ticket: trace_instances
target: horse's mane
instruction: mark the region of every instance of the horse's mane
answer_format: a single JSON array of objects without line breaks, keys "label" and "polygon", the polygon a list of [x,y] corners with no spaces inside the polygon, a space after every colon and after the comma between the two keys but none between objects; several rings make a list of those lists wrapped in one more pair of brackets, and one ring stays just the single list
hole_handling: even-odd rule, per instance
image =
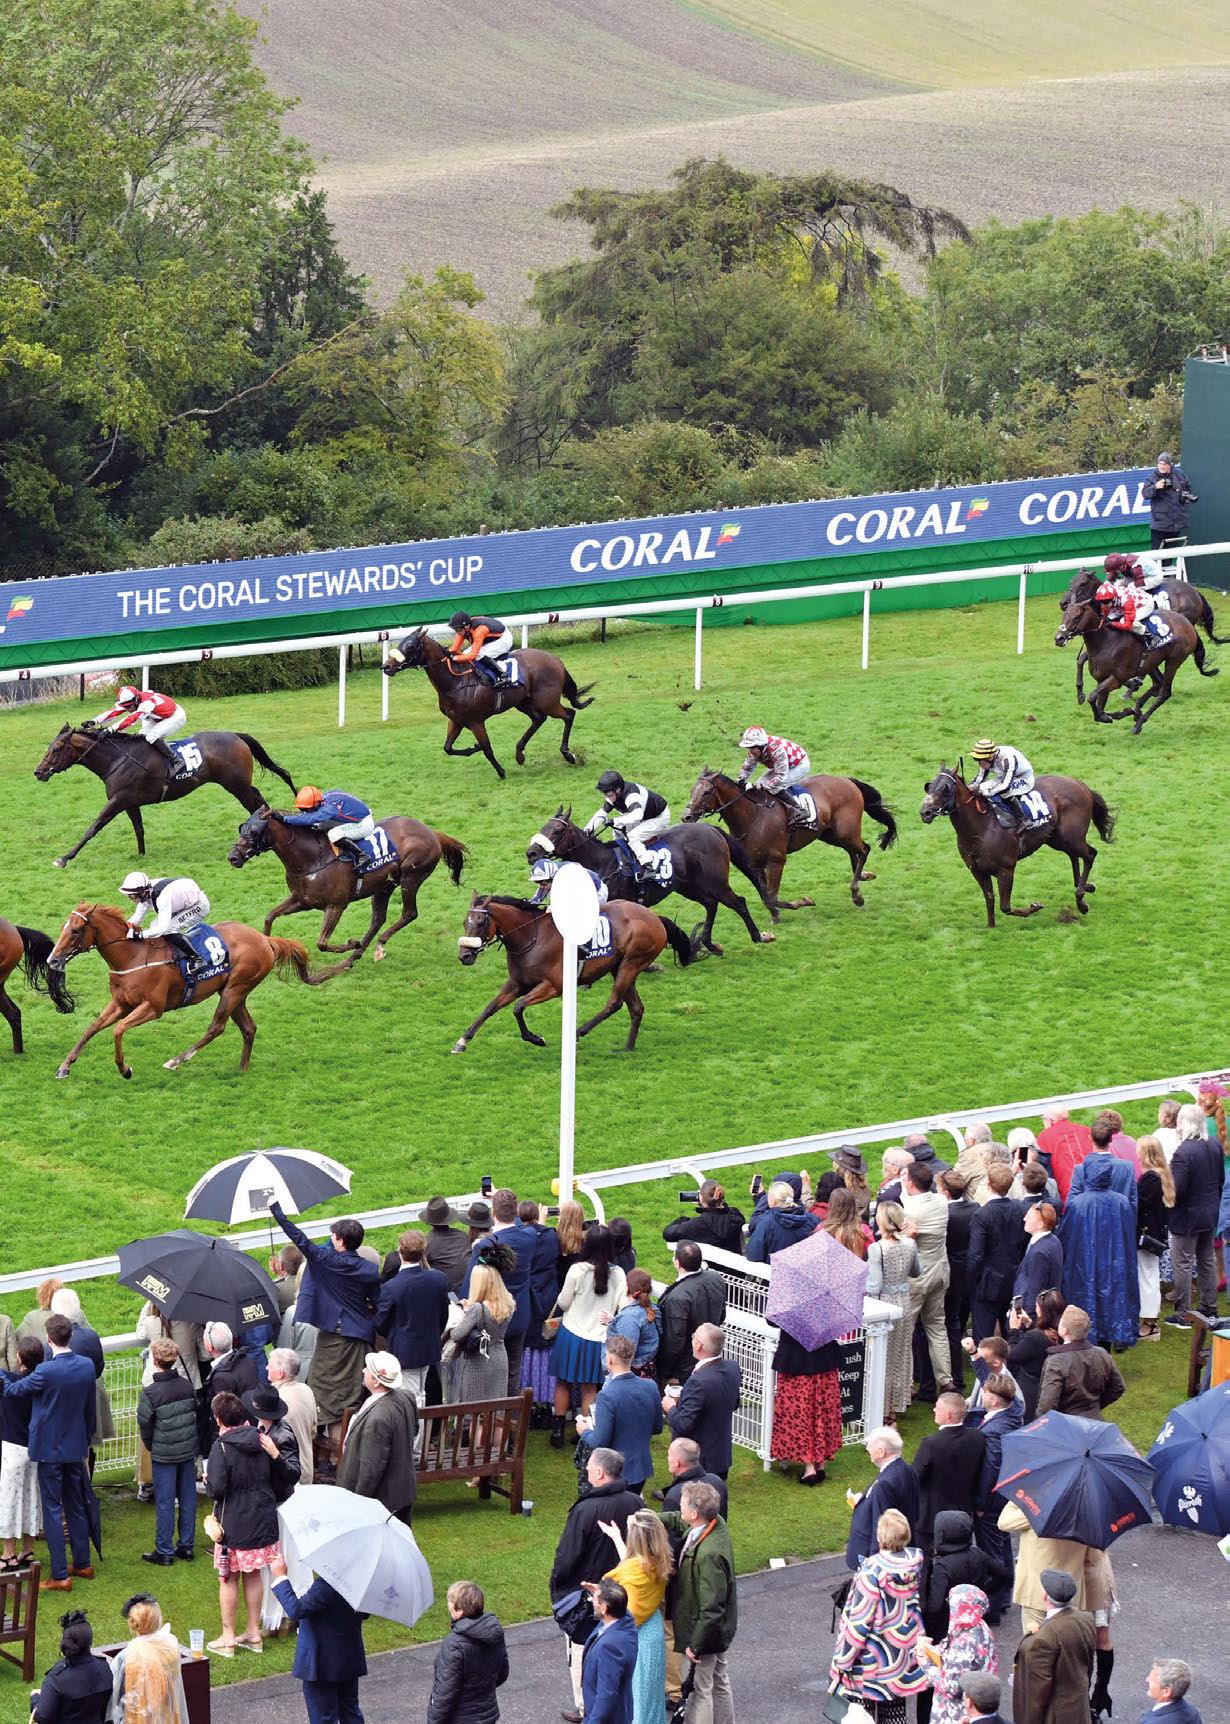
[{"label": "horse's mane", "polygon": [[493,895],[487,895],[486,902],[490,904],[496,904],[517,909],[523,912],[538,914],[545,910],[545,905],[534,904],[529,899],[508,895]]}]

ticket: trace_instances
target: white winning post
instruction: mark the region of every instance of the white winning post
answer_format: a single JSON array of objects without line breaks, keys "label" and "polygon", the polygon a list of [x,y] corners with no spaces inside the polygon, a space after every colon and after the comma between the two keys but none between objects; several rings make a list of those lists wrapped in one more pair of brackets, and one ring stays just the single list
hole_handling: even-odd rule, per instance
[{"label": "white winning post", "polygon": [[346,720],[346,685],[348,645],[343,643],[339,648],[338,691],[338,728],[344,728]]},{"label": "white winning post", "polygon": [[573,1199],[578,948],[591,938],[599,922],[598,894],[588,871],[575,863],[564,863],[553,878],[550,899],[550,915],[563,940],[563,975],[561,1043],[560,1130],[558,1197],[561,1203]]},{"label": "white winning post", "polygon": [[389,687],[390,679],[385,672],[384,667],[388,661],[390,643],[387,636],[381,641],[381,663],[382,667],[380,676],[381,690],[381,721],[387,721],[389,717]]}]

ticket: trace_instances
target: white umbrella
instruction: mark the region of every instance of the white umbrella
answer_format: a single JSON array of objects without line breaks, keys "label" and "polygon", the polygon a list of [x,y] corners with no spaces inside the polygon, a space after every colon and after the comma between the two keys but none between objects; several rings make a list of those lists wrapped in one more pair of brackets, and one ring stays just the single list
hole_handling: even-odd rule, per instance
[{"label": "white umbrella", "polygon": [[333,1159],[316,1152],[284,1148],[273,1148],[232,1157],[207,1170],[186,1198],[185,1218],[206,1219],[233,1224],[268,1214],[271,1204],[277,1202],[287,1214],[297,1214],[349,1191],[353,1173]]},{"label": "white umbrella", "polygon": [[306,1485],[298,1489],[278,1510],[283,1541],[303,1562],[331,1584],[356,1610],[411,1626],[432,1606],[434,1596],[430,1569],[408,1526],[394,1518],[379,1502],[332,1485]]}]

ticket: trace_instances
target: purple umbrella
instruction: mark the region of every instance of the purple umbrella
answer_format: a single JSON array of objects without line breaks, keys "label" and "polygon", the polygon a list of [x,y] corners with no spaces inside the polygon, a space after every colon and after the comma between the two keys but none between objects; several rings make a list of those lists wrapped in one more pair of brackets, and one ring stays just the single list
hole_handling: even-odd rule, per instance
[{"label": "purple umbrella", "polygon": [[869,1267],[821,1227],[800,1243],[771,1254],[766,1316],[805,1348],[814,1349],[862,1325],[863,1303]]}]

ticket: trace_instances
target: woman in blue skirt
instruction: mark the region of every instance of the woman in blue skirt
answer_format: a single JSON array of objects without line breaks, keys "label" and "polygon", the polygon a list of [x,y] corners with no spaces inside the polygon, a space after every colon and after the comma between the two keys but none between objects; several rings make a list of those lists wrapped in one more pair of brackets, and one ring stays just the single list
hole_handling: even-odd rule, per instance
[{"label": "woman in blue skirt", "polygon": [[556,1302],[562,1319],[552,1347],[549,1368],[556,1381],[551,1445],[562,1449],[573,1384],[580,1388],[582,1413],[588,1414],[605,1375],[604,1343],[606,1335],[606,1315],[616,1309],[627,1287],[624,1272],[612,1262],[613,1246],[609,1229],[597,1224],[585,1233],[579,1260],[569,1268]]},{"label": "woman in blue skirt", "polygon": [[603,1531],[612,1539],[621,1561],[604,1577],[619,1582],[627,1592],[629,1609],[638,1628],[638,1652],[633,1678],[633,1705],[632,1724],[665,1724],[665,1696],[666,1662],[663,1609],[665,1591],[674,1566],[669,1538],[662,1521],[651,1510],[640,1509],[628,1518],[626,1541],[615,1522],[600,1522]]}]

